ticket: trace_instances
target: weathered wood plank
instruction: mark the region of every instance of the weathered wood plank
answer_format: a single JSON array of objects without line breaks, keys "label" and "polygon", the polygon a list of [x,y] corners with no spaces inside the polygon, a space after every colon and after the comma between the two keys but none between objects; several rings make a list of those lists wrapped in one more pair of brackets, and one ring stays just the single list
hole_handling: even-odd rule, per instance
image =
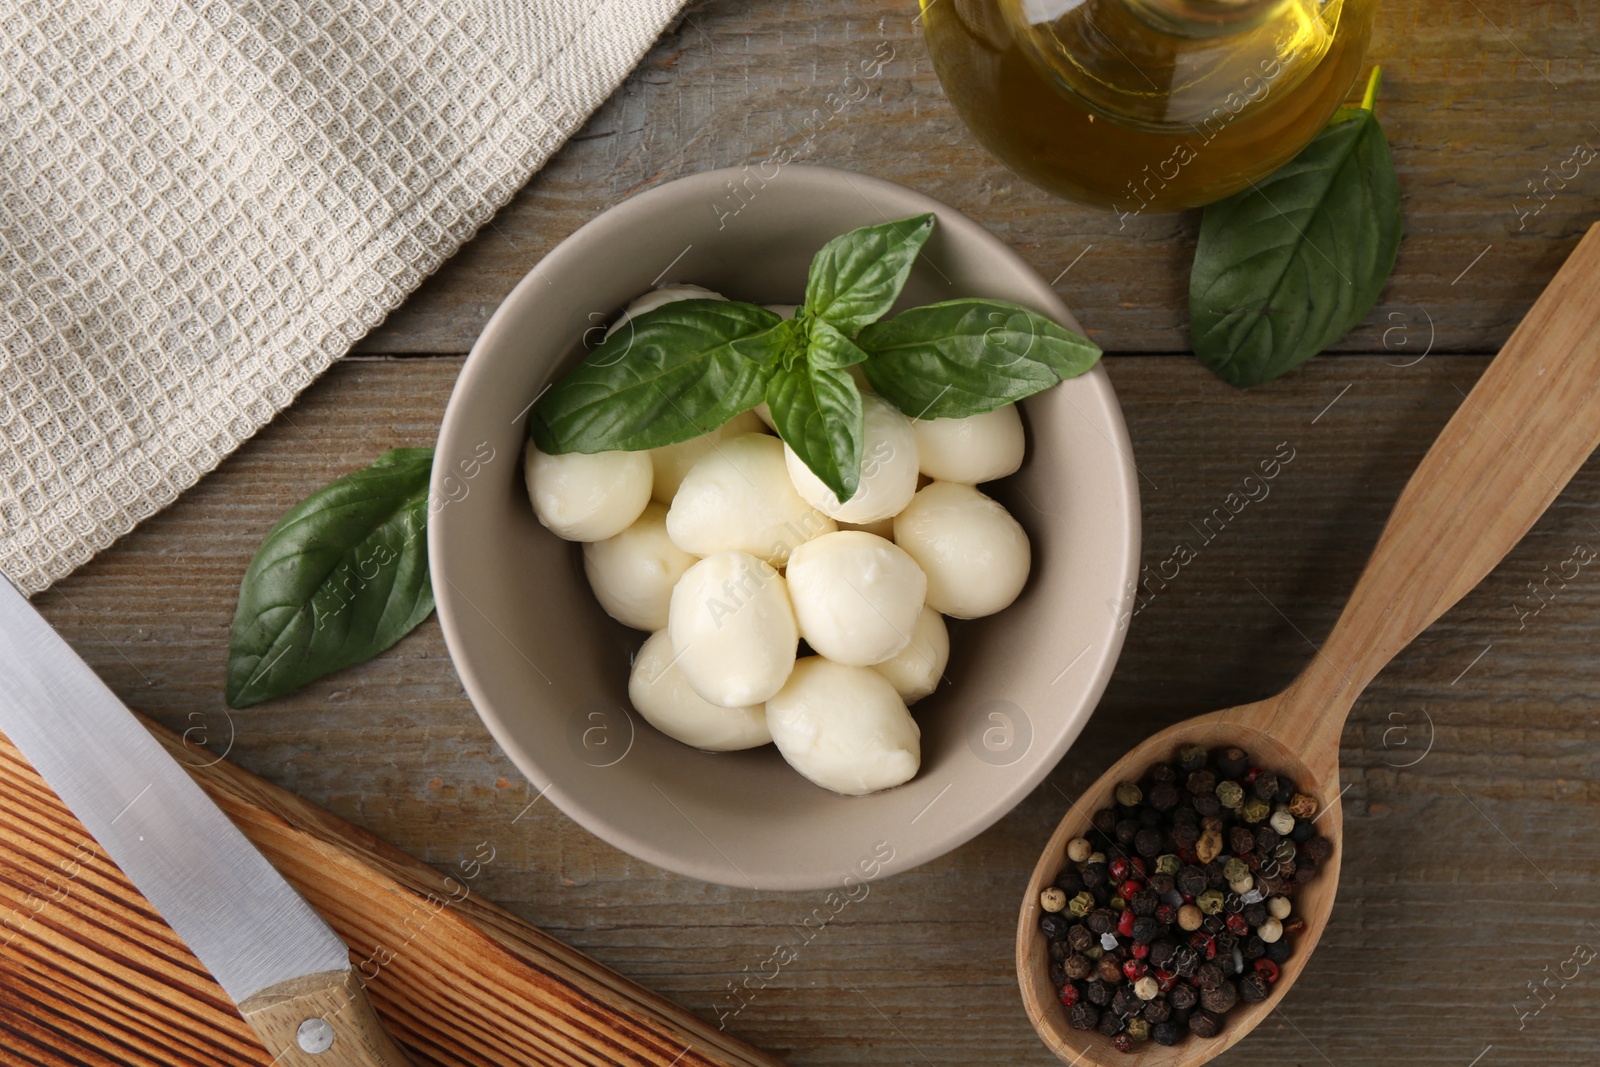
[{"label": "weathered wood plank", "polygon": [[[1324,357],[1288,379],[1245,394],[1221,385],[1186,357],[1109,359],[1143,475],[1146,561],[1154,573],[1182,539],[1199,553],[1163,586],[1152,580],[1102,710],[1048,782],[990,831],[943,860],[880,882],[806,938],[803,921],[824,905],[820,895],[745,892],[666,875],[590,837],[535,794],[493,744],[465,700],[433,621],[380,658],[281,700],[229,715],[220,697],[236,584],[259,538],[286,506],[322,482],[392,446],[430,442],[460,360],[348,360],[182,500],[38,600],[42,610],[128,701],[174,729],[203,731],[219,753],[444,869],[470,858],[481,841],[498,850],[476,889],[618,970],[797,1064],[1052,1063],[1022,1015],[1009,960],[1018,892],[1064,804],[1139,736],[1195,712],[1256,699],[1288,681],[1328,630],[1405,479],[1483,367],[1481,358],[1433,356],[1407,367],[1396,357]],[[1551,989],[1538,1016],[1526,984],[1559,972],[1578,941],[1600,946],[1591,888],[1600,877],[1600,760],[1593,709],[1600,698],[1600,576],[1588,565],[1564,586],[1552,578],[1542,611],[1528,589],[1570,558],[1577,542],[1600,549],[1600,465],[1590,463],[1508,561],[1381,675],[1355,710],[1343,744],[1348,841],[1338,909],[1315,962],[1277,1015],[1223,1060],[1227,1064],[1464,1067],[1492,1044],[1481,1064],[1583,1064],[1600,1058],[1600,989],[1593,966]],[[1195,528],[1286,441],[1294,456],[1260,498],[1203,533]],[[798,957],[774,976],[766,962],[780,943],[797,945]],[[766,971],[741,1011],[730,987]]]},{"label": "weathered wood plank", "polygon": [[[1197,215],[1143,215],[1122,226],[1112,213],[1060,201],[1010,175],[969,138],[937,85],[910,2],[864,7],[841,0],[706,0],[694,3],[616,94],[486,229],[360,346],[367,352],[465,352],[498,302],[542,254],[599,211],[643,188],[713,167],[755,163],[784,143],[803,161],[847,167],[907,183],[972,215],[1011,244],[1059,290],[1092,336],[1110,352],[1161,352],[1187,349],[1187,277]],[[1507,0],[1384,0],[1370,57],[1387,71],[1380,111],[1401,174],[1407,232],[1394,278],[1379,305],[1339,347],[1352,352],[1394,349],[1475,352],[1497,350],[1592,219],[1600,183],[1593,165],[1553,177],[1578,143],[1600,144],[1591,113],[1600,94],[1600,12],[1572,0],[1520,6]],[[820,124],[809,120],[826,96],[879,48],[894,50],[871,94]]]}]

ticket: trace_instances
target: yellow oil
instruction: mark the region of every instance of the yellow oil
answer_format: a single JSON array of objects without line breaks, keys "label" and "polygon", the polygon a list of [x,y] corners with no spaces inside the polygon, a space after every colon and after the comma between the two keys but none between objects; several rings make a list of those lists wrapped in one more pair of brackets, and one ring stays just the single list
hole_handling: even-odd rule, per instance
[{"label": "yellow oil", "polygon": [[1361,67],[1369,39],[1376,0],[921,0],[928,47],[945,92],[975,136],[1007,166],[1036,184],[1070,198],[1111,207],[1121,216],[1204,205],[1231,195],[1281,166],[1304,147],[1346,97]]}]

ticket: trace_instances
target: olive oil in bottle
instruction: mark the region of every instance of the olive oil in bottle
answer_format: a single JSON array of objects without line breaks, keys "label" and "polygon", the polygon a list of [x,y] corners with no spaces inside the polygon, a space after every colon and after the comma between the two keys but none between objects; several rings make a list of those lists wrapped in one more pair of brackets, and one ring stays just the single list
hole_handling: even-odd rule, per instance
[{"label": "olive oil in bottle", "polygon": [[1202,205],[1235,193],[1288,161],[1322,128],[1354,84],[1369,39],[1376,0],[921,0],[927,43],[944,90],[975,136],[1007,166],[1036,184],[1067,197],[1111,207],[1122,217]]}]

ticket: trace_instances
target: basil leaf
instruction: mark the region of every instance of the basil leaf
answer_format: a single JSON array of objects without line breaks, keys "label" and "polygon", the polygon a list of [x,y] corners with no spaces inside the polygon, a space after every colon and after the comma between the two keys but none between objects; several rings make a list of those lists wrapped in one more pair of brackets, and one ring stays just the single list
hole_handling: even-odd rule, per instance
[{"label": "basil leaf", "polygon": [[1375,69],[1363,107],[1340,109],[1322,132],[1294,159],[1250,190],[1208,207],[1204,212],[1190,283],[1191,345],[1202,363],[1231,385],[1246,388],[1275,378],[1321,352],[1363,319],[1375,303],[1395,263],[1402,230],[1398,184],[1387,142],[1371,107],[1379,78]]},{"label": "basil leaf", "polygon": [[873,388],[910,417],[926,419],[964,417],[991,411],[1090,370],[1102,351],[1090,340],[1027,308],[1004,301],[969,298],[914,308],[863,330],[856,342],[870,354],[862,369]]},{"label": "basil leaf", "polygon": [[548,454],[648,449],[701,436],[762,401],[767,377],[788,334],[774,328],[784,320],[765,308],[744,302],[698,299],[673,302],[631,319],[537,401],[532,412],[529,430],[537,446]]},{"label": "basil leaf", "polygon": [[864,416],[860,391],[847,367],[867,358],[850,340],[822,319],[811,322],[810,341],[803,356],[779,364],[767,386],[766,399],[778,434],[841,502],[850,499],[858,489],[864,433]]},{"label": "basil leaf", "polygon": [[230,707],[242,708],[285,694],[326,674],[364,661],[394,644],[434,610],[425,538],[432,448],[388,451],[371,466],[338,479],[298,503],[269,531],[244,574],[231,636],[225,696]]},{"label": "basil leaf", "polygon": [[811,261],[804,306],[810,315],[828,322],[848,337],[853,337],[863,326],[876,321],[892,307],[905,283],[917,255],[934,228],[935,216],[927,214],[893,222],[859,228],[828,241]]}]

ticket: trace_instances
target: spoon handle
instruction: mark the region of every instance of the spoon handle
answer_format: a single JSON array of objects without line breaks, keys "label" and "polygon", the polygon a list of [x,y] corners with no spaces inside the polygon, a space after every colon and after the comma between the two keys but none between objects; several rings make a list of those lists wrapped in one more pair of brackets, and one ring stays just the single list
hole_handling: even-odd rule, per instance
[{"label": "spoon handle", "polygon": [[1485,577],[1535,523],[1600,442],[1600,224],[1593,226],[1462,403],[1407,484],[1342,615],[1316,657],[1279,703],[1277,728],[1306,742],[1305,752],[1325,752],[1335,760],[1343,720],[1364,686],[1401,650]]}]

